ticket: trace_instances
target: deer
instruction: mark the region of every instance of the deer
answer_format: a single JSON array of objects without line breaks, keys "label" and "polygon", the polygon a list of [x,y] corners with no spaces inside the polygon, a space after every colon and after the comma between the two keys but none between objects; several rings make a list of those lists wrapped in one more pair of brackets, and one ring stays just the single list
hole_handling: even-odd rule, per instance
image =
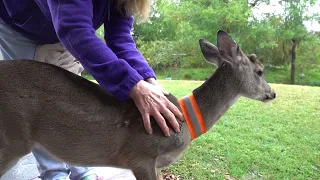
[{"label": "deer", "polygon": [[[0,177],[9,169],[23,156],[31,152],[34,147],[40,145],[46,149],[56,159],[71,164],[82,166],[103,166],[124,168],[132,171],[137,180],[153,180],[161,178],[160,170],[170,165],[178,160],[188,148],[191,142],[208,131],[241,96],[263,102],[268,102],[276,98],[276,94],[263,77],[264,67],[254,54],[248,55],[243,52],[229,34],[221,29],[217,33],[217,46],[204,39],[199,40],[200,49],[206,62],[218,66],[214,73],[198,87],[185,97],[177,98],[170,93],[167,98],[177,106],[184,115],[185,121],[179,121],[181,131],[177,134],[171,129],[170,137],[165,137],[154,119],[152,120],[153,135],[147,134],[144,128],[142,118],[137,108],[132,100],[121,102],[109,93],[101,88],[98,84],[53,65],[29,60],[4,60],[0,62]],[[71,151],[69,147],[74,147]]]}]

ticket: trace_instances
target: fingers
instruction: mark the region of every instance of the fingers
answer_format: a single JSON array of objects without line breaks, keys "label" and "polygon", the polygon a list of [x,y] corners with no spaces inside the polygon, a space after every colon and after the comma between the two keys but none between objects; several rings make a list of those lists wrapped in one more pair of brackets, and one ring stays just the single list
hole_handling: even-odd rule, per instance
[{"label": "fingers", "polygon": [[170,136],[169,128],[166,123],[165,119],[163,117],[159,112],[155,112],[153,116],[162,130],[165,136]]},{"label": "fingers", "polygon": [[150,121],[150,117],[149,114],[145,113],[143,114],[142,115],[144,126],[145,128],[148,133],[148,134],[152,134],[152,129]]},{"label": "fingers", "polygon": [[176,119],[174,114],[168,109],[164,109],[164,112],[162,113],[167,120],[168,120],[172,127],[175,132],[180,132],[180,126]]},{"label": "fingers", "polygon": [[160,88],[153,88],[157,86],[155,86],[144,81],[139,81],[130,93],[130,97],[132,97],[142,116],[144,127],[148,134],[152,134],[152,129],[150,120],[150,116],[153,116],[163,132],[165,136],[170,136],[170,131],[168,126],[166,120],[168,121],[175,132],[180,132],[180,127],[176,117],[181,120],[183,120],[183,115],[175,105],[168,100],[166,96],[162,95],[167,91],[164,91]]},{"label": "fingers", "polygon": [[156,114],[150,114],[153,115],[161,128],[165,134],[166,135],[168,129],[168,134],[169,132],[169,127],[168,127],[164,118],[165,117],[172,127],[175,132],[180,132],[180,126],[176,118],[176,116],[182,120],[183,119],[183,115],[182,114],[176,106],[172,103],[165,97],[165,102],[162,104],[161,105],[159,110],[154,113]]},{"label": "fingers", "polygon": [[179,120],[184,121],[184,117],[182,113],[178,108],[179,107],[176,107],[173,103],[168,100],[169,101],[168,108],[176,117],[178,117]]},{"label": "fingers", "polygon": [[165,95],[169,95],[169,92],[163,88],[161,86],[162,93]]}]

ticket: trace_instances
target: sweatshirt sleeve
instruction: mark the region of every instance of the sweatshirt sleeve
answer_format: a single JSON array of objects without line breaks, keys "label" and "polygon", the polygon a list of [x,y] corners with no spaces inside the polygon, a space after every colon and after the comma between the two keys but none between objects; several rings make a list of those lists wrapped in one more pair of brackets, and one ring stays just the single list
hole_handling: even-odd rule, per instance
[{"label": "sweatshirt sleeve", "polygon": [[[133,68],[132,68],[128,62],[120,58],[95,35],[95,30],[92,24],[93,13],[92,0],[47,0],[51,14],[55,30],[60,41],[73,56],[78,59],[87,71],[97,80],[101,87],[114,95],[118,100],[123,101],[129,99],[128,94],[135,84],[144,78]],[[122,26],[120,22],[119,26]]]},{"label": "sweatshirt sleeve", "polygon": [[106,43],[115,53],[118,57],[123,59],[129,63],[131,67],[137,70],[137,71],[144,79],[151,78],[151,77],[156,78],[156,76],[154,72],[145,59],[141,53],[137,48],[134,40],[131,34],[132,29],[134,20],[132,16],[129,17],[124,15],[124,11],[122,12],[117,11],[116,8],[110,8],[110,16],[106,16],[104,23],[105,39]]}]

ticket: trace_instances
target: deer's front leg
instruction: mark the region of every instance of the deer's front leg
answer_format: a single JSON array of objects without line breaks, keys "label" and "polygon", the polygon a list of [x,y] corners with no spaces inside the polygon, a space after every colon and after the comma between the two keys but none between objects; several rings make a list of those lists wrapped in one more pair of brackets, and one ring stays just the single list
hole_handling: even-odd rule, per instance
[{"label": "deer's front leg", "polygon": [[158,171],[155,167],[155,161],[148,163],[143,163],[141,164],[137,167],[133,169],[132,170],[137,180],[161,180],[161,173],[158,173],[161,171]]}]

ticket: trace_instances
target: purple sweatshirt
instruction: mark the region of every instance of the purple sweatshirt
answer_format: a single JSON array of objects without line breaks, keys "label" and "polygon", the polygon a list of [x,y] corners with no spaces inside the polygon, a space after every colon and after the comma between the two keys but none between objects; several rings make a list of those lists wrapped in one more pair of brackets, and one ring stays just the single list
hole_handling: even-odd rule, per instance
[{"label": "purple sweatshirt", "polygon": [[[154,72],[150,67],[140,52],[136,49],[136,45],[130,33],[133,25],[133,17],[128,17],[117,11],[113,2],[116,0],[0,0],[0,20],[21,34],[39,44],[47,44],[56,43],[60,41],[75,58],[79,60],[84,67],[99,83],[103,88],[113,94],[119,100],[124,101],[128,99],[129,92],[138,81],[152,77],[156,77]],[[99,28],[104,23],[106,45],[95,35],[95,30]]]}]

